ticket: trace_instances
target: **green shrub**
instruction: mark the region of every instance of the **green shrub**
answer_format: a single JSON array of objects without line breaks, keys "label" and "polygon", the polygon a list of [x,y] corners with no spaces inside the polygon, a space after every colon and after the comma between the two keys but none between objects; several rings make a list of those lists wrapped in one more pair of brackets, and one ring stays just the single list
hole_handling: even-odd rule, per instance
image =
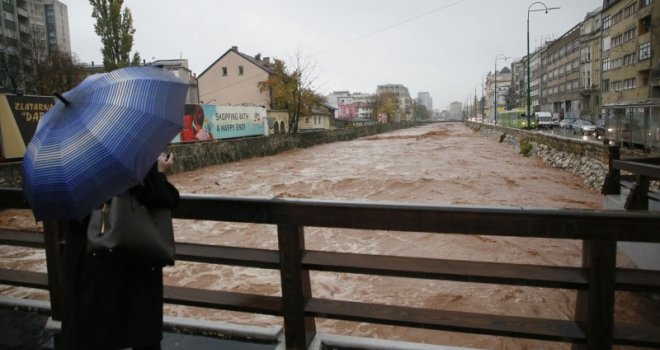
[{"label": "green shrub", "polygon": [[499,142],[502,143],[505,139],[507,135],[505,133],[501,135],[500,134]]},{"label": "green shrub", "polygon": [[532,146],[530,142],[528,140],[524,139],[520,141],[520,154],[521,154],[526,157],[530,157],[528,156],[530,155],[532,150]]}]

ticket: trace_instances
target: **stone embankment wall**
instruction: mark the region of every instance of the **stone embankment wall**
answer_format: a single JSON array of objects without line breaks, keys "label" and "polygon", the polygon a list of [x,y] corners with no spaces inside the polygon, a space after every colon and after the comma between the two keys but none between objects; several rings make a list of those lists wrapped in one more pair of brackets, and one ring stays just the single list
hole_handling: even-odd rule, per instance
[{"label": "stone embankment wall", "polygon": [[[529,155],[539,157],[546,165],[568,171],[582,178],[585,184],[592,188],[600,190],[608,170],[608,147],[601,143],[565,137],[557,135],[550,135],[537,132],[466,121],[466,125],[472,129],[486,136],[495,138],[515,149],[520,150],[521,142],[528,142],[532,147]],[[622,148],[620,152],[621,159],[648,157],[649,155],[637,150],[626,149]]]},{"label": "stone embankment wall", "polygon": [[[309,147],[315,145],[339,141],[344,141],[394,130],[416,126],[418,122],[401,122],[366,126],[290,134],[281,134],[259,137],[201,142],[174,144],[167,149],[175,154],[175,162],[171,172],[176,173],[189,171],[208,166],[221,164],[255,157],[266,156],[292,149]],[[22,187],[21,162],[0,163],[0,187]]]}]

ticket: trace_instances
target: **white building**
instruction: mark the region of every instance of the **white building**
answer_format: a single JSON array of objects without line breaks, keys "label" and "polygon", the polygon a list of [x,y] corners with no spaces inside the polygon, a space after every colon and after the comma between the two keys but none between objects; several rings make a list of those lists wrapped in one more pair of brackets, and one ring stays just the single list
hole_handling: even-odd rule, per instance
[{"label": "white building", "polygon": [[417,101],[422,105],[424,105],[430,115],[431,114],[433,110],[433,100],[429,92],[419,92],[417,96]]}]

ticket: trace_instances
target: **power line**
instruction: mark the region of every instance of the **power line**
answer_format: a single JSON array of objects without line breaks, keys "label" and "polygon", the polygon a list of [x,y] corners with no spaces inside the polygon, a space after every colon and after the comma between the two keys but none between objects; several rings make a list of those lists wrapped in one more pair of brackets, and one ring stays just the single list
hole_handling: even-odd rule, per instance
[{"label": "power line", "polygon": [[355,38],[341,43],[336,45],[320,51],[316,53],[316,55],[330,51],[342,46],[355,42],[374,35],[393,28],[429,15],[436,12],[455,6],[469,0],[460,0],[455,2],[429,11],[406,19],[388,26],[369,33]]},{"label": "power line", "polygon": [[[393,24],[388,26],[369,33],[341,43],[320,51],[314,55],[318,55],[352,43],[391,29],[412,21],[416,20],[429,15],[440,11],[460,4],[469,0],[460,0],[440,7],[412,17],[405,19]],[[205,96],[218,91],[226,89],[252,79],[262,74],[260,72],[259,74],[245,78],[245,79],[235,82],[231,84],[208,92]]]}]

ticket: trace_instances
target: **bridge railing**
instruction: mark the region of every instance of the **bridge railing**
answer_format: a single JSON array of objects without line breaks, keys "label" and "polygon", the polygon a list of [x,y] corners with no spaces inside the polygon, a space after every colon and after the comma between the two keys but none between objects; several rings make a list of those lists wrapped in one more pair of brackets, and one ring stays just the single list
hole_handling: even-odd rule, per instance
[{"label": "bridge railing", "polygon": [[[173,215],[177,218],[276,225],[279,249],[273,250],[186,243],[177,243],[177,260],[279,270],[281,278],[281,297],[171,286],[165,286],[165,302],[176,304],[271,315],[283,317],[286,349],[306,349],[316,334],[315,317],[333,319],[469,333],[574,343],[574,348],[609,349],[616,343],[660,348],[660,326],[653,324],[627,324],[614,321],[615,291],[660,293],[660,271],[617,268],[616,263],[616,241],[660,242],[660,217],[657,213],[621,211],[539,209],[416,205],[410,204],[282,199],[226,198],[217,196],[184,194],[181,203]],[[310,271],[327,271],[348,273],[576,290],[578,295],[573,320],[563,320],[431,309],[319,298],[312,293]],[[402,235],[412,232],[465,235],[483,235],[583,240],[583,263],[581,267],[536,265],[361,254],[310,250],[305,245],[305,227],[317,227],[396,231]],[[66,224],[62,222],[44,222],[44,235],[0,229],[0,244],[45,247],[49,274],[14,270],[0,269],[0,283],[50,289],[53,319],[61,318],[61,251],[66,233]],[[0,190],[0,208],[27,208],[20,190]]]}]

